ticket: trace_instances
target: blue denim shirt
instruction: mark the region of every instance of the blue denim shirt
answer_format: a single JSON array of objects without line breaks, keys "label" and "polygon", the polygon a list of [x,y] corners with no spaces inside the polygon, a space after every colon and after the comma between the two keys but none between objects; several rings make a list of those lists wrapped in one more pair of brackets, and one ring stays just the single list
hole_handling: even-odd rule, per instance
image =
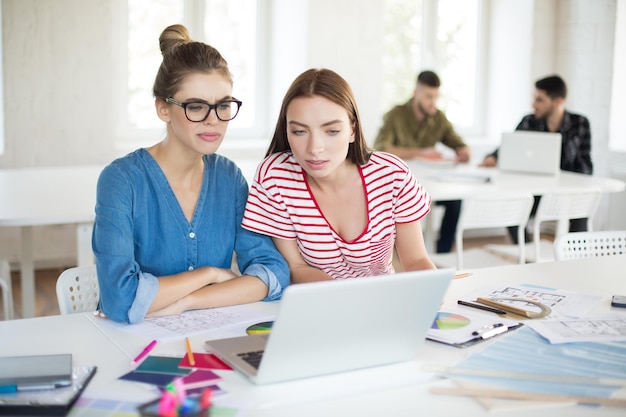
[{"label": "blue denim shirt", "polygon": [[268,286],[268,295],[265,300],[278,299],[290,280],[288,266],[269,237],[242,229],[241,224],[249,187],[239,168],[227,158],[214,154],[203,156],[205,168],[202,187],[191,224],[186,218],[164,174],[155,160],[145,149],[140,149],[114,161],[102,171],[98,181],[92,244],[95,255],[100,292],[100,309],[110,318],[118,322],[136,323],[144,318],[157,293],[159,276],[166,276],[205,266],[231,268],[233,252],[237,254],[238,267],[243,274],[257,276]]}]

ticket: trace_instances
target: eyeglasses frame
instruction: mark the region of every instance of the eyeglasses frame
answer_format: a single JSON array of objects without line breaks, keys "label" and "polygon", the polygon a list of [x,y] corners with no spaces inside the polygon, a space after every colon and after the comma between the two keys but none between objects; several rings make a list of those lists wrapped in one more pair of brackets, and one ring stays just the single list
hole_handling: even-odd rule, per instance
[{"label": "eyeglasses frame", "polygon": [[[215,104],[211,104],[205,101],[201,100],[197,100],[185,102],[178,101],[172,97],[163,99],[165,102],[177,105],[183,109],[185,116],[190,122],[199,123],[204,122],[209,116],[212,110],[215,110],[216,116],[220,121],[231,121],[237,116],[242,105],[242,101],[234,99],[224,100],[220,101]],[[197,121],[191,120],[187,114],[186,110],[187,106],[196,103],[202,103],[208,105],[209,109],[205,117],[201,120]],[[220,117],[217,111],[217,107],[222,104],[227,103],[233,103],[231,102],[237,103],[237,110],[235,114],[232,118],[225,120]]]}]

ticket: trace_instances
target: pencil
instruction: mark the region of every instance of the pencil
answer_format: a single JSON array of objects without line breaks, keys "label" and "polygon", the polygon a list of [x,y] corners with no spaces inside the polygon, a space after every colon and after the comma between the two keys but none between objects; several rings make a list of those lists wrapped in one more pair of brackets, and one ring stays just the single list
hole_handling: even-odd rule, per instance
[{"label": "pencil", "polygon": [[195,360],[193,352],[191,348],[190,340],[187,336],[185,340],[186,341],[186,345],[189,361],[192,366],[195,366]]}]

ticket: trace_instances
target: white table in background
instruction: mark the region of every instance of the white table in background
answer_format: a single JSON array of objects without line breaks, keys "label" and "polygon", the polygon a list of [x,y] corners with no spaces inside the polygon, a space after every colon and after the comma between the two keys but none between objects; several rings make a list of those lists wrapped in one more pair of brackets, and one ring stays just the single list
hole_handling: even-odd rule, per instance
[{"label": "white table in background", "polygon": [[35,317],[35,287],[33,253],[33,227],[44,225],[77,224],[77,265],[94,264],[91,246],[91,233],[93,226],[97,178],[102,170],[102,166],[66,166],[60,167],[0,169],[0,227],[21,227],[21,252],[20,263],[23,318]]},{"label": "white table in background", "polygon": [[[495,195],[515,192],[528,193],[538,196],[551,192],[562,190],[597,188],[604,193],[623,192],[626,188],[626,184],[620,180],[565,171],[560,171],[558,176],[549,176],[507,172],[503,172],[496,168],[483,168],[471,166],[464,164],[453,165],[449,164],[443,165],[413,161],[406,161],[410,168],[418,180],[435,201],[460,200],[475,195],[491,194]],[[424,220],[424,237],[428,250],[434,250],[435,235],[432,215],[428,215]],[[489,183],[479,179],[489,177]]]},{"label": "white table in background", "polygon": [[[434,382],[433,375],[422,370],[423,364],[453,365],[488,345],[490,342],[462,349],[427,341],[413,361],[309,379],[255,387],[237,373],[227,371],[222,373],[224,389],[234,396],[239,396],[248,409],[242,416],[266,417],[405,416],[426,415],[435,417],[442,416],[485,417],[494,415],[471,398],[431,395],[428,390]],[[139,386],[116,379],[129,370],[129,360],[149,342],[144,337],[119,329],[103,331],[92,323],[90,313],[47,317],[0,322],[0,334],[3,340],[0,344],[0,355],[72,353],[76,365],[97,365],[99,370],[86,391],[93,396],[105,391],[110,395],[132,392],[138,402],[153,399],[154,394]],[[626,266],[626,255],[586,259],[499,267],[474,270],[469,277],[454,280],[445,297],[444,306],[454,306],[458,297],[486,285],[530,283],[588,294],[603,296],[603,301],[591,314],[610,312],[610,295],[617,293],[626,294],[626,280],[622,278]],[[528,417],[529,410],[552,416],[584,417],[595,416],[603,417],[624,416],[624,408],[608,407],[595,407],[555,404],[548,408],[538,409],[519,408],[506,411],[506,417]],[[151,354],[184,356],[185,346],[181,335],[181,340],[159,343]],[[197,335],[190,338],[195,350],[200,351],[207,336]],[[263,303],[262,309],[277,309],[279,302]]]}]

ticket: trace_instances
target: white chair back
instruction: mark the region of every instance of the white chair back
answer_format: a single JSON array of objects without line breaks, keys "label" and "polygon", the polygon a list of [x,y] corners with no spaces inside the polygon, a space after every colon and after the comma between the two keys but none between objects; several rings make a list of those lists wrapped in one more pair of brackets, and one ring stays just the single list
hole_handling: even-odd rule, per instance
[{"label": "white chair back", "polygon": [[99,299],[99,288],[95,265],[90,266],[76,267],[67,269],[61,274],[57,280],[56,287],[57,299],[59,306],[60,314],[71,314],[89,311],[96,311]]},{"label": "white chair back", "polygon": [[[456,236],[457,269],[463,269],[463,234],[465,230],[515,226],[519,226],[518,237],[520,242],[524,242],[523,231],[528,221],[533,202],[532,194],[515,194],[474,196],[463,200],[461,211],[457,227]],[[519,263],[525,263],[525,253],[524,244],[519,246]]]},{"label": "white chair back", "polygon": [[564,234],[556,239],[554,243],[554,254],[556,260],[564,260],[603,256],[622,255],[626,254],[626,230],[620,230],[616,231],[575,232]]},{"label": "white chair back", "polygon": [[547,221],[557,221],[557,228],[555,234],[555,239],[567,233],[569,229],[569,220],[583,218],[587,218],[587,230],[592,232],[593,228],[592,221],[600,202],[601,194],[600,190],[596,188],[589,188],[587,189],[575,189],[564,191],[552,192],[542,195],[535,217],[534,224],[533,238],[535,253],[535,261],[540,262],[540,231],[541,223]]}]

